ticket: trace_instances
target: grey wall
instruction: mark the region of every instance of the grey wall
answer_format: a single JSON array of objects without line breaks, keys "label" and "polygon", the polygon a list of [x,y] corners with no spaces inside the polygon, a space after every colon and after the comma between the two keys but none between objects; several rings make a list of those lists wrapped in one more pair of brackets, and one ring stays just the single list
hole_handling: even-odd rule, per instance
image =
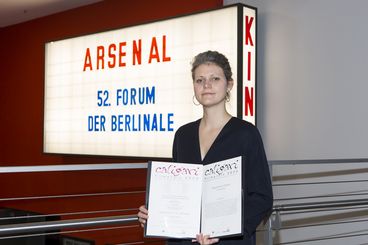
[{"label": "grey wall", "polygon": [[262,134],[269,160],[286,160],[352,158],[368,158],[368,98],[366,94],[368,90],[368,30],[366,26],[368,22],[368,0],[256,0],[228,1],[224,0],[224,5],[239,2],[253,6],[258,7],[258,106],[257,114],[258,126]]}]

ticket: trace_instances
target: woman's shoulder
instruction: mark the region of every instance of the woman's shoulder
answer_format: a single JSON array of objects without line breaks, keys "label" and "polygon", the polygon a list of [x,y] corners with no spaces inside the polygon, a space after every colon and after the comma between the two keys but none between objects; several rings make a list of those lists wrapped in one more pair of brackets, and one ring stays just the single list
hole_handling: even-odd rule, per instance
[{"label": "woman's shoulder", "polygon": [[249,122],[238,118],[237,117],[233,117],[231,120],[231,127],[233,131],[243,135],[245,134],[248,136],[258,137],[260,134],[258,129],[256,126]]},{"label": "woman's shoulder", "polygon": [[197,130],[201,119],[198,119],[198,120],[187,123],[181,126],[177,129],[177,133],[179,133],[184,132],[184,133],[189,131],[190,132],[194,130]]},{"label": "woman's shoulder", "polygon": [[235,127],[245,130],[257,130],[256,126],[255,126],[251,123],[242,119],[236,117],[232,117],[231,121],[232,125],[230,126]]}]

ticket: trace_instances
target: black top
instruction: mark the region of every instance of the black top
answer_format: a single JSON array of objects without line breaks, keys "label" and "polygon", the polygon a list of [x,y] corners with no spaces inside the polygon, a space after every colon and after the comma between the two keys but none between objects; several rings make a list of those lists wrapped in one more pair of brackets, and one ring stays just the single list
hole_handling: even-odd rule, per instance
[{"label": "black top", "polygon": [[[272,208],[273,202],[272,186],[269,171],[268,164],[260,134],[257,128],[253,125],[234,116],[222,129],[210,148],[202,161],[199,142],[199,128],[200,120],[195,121],[182,126],[176,132],[173,145],[173,161],[185,163],[198,163],[207,164],[239,156],[245,157],[245,166],[243,166],[243,189],[245,194],[244,213],[244,236],[225,238],[220,239],[219,244],[230,244],[255,245],[255,230],[262,220],[268,215]],[[194,244],[189,240],[171,239],[167,241],[169,245],[180,244]]]}]

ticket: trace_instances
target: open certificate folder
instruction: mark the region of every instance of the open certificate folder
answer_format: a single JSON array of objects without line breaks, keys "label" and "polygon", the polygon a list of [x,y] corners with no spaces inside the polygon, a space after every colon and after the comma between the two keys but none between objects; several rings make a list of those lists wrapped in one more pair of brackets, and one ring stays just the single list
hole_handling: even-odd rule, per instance
[{"label": "open certificate folder", "polygon": [[149,215],[145,228],[145,237],[153,237],[188,238],[195,238],[196,234],[202,233],[211,237],[219,237],[239,235],[243,234],[242,162],[242,157],[233,158],[205,165],[195,164],[151,161],[148,165],[146,203]]}]

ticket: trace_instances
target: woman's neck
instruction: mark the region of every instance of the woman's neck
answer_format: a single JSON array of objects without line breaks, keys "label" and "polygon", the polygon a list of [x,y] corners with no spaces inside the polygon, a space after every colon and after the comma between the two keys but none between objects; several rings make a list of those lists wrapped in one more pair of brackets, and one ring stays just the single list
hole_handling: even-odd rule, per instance
[{"label": "woman's neck", "polygon": [[225,110],[227,109],[220,110],[213,108],[204,108],[203,112],[203,116],[201,122],[202,126],[206,127],[207,128],[221,128],[229,121],[232,116]]}]

